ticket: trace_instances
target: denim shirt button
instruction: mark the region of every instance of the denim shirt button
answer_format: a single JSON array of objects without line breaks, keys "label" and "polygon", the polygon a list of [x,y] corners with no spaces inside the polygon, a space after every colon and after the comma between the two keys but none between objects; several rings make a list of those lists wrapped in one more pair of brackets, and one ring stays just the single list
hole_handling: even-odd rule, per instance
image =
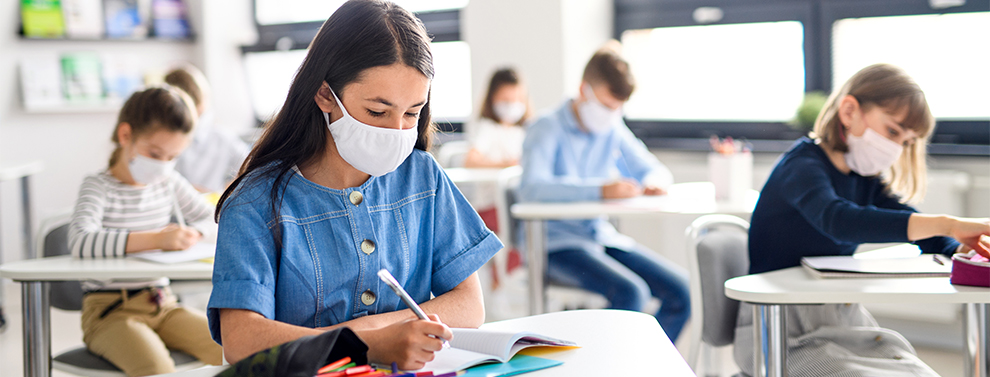
[{"label": "denim shirt button", "polygon": [[370,290],[367,290],[361,294],[361,299],[362,303],[369,306],[375,303],[376,299],[376,295]]},{"label": "denim shirt button", "polygon": [[360,205],[363,200],[363,195],[361,192],[357,191],[352,191],[349,195],[349,199],[352,204],[356,206]]},{"label": "denim shirt button", "polygon": [[373,241],[366,239],[361,244],[361,249],[365,254],[369,255],[375,251],[376,247],[375,243]]}]

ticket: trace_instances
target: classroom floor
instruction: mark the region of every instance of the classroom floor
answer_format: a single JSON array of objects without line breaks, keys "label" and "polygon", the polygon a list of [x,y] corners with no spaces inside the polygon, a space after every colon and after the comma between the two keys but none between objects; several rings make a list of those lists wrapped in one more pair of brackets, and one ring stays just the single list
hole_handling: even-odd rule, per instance
[{"label": "classroom floor", "polygon": [[[21,301],[20,284],[7,281],[2,284],[5,293],[3,306],[8,322],[7,327],[0,335],[0,377],[11,377],[23,375]],[[80,326],[81,313],[52,309],[51,315],[52,353],[57,354],[65,350],[82,345],[82,332]],[[917,346],[918,356],[942,376],[949,377],[963,375],[962,355],[960,351]],[[689,346],[688,341],[682,336],[677,343],[678,348],[685,356]],[[205,307],[206,301],[195,295],[189,304]],[[53,371],[52,377],[73,376],[58,371]],[[689,329],[685,328],[682,334],[689,334]],[[727,370],[724,375],[731,375],[732,371]],[[726,368],[734,367],[730,362]],[[731,353],[725,353],[731,357]]]}]

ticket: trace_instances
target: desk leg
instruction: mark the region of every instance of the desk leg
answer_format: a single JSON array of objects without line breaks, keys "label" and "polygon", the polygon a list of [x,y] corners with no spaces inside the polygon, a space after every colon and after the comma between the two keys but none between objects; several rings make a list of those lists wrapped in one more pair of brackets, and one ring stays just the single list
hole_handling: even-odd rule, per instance
[{"label": "desk leg", "polygon": [[527,251],[527,260],[529,276],[529,306],[531,315],[541,314],[545,312],[545,288],[547,265],[547,256],[546,252],[544,227],[545,221],[541,220],[524,220]]},{"label": "desk leg", "polygon": [[990,304],[980,303],[968,303],[964,305],[963,327],[965,354],[965,371],[964,376],[969,377],[986,377],[990,376],[990,361],[988,353],[988,330],[987,323],[988,307]]},{"label": "desk leg", "polygon": [[769,305],[753,304],[754,334],[754,371],[755,377],[787,377],[786,364],[787,339],[786,334],[786,313],[783,305]]},{"label": "desk leg", "polygon": [[24,352],[24,377],[49,377],[51,373],[50,312],[49,292],[50,282],[22,282],[22,301]]},{"label": "desk leg", "polygon": [[26,175],[21,178],[21,186],[22,208],[23,234],[22,236],[24,248],[24,260],[35,258],[32,240],[33,238],[31,212],[30,189],[30,175]]}]

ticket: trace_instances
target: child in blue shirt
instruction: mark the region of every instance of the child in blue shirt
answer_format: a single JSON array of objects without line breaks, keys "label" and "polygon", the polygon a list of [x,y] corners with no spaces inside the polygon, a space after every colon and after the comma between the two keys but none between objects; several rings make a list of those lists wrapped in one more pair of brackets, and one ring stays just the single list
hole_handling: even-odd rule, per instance
[{"label": "child in blue shirt", "polygon": [[[520,201],[555,202],[594,201],[643,195],[661,195],[673,180],[670,172],[623,123],[621,108],[634,89],[633,79],[628,65],[613,47],[605,47],[594,54],[586,66],[579,96],[565,102],[556,110],[537,119],[528,129],[524,143],[522,160],[523,172],[518,193]],[[614,309],[641,310],[652,296],[662,301],[656,317],[671,341],[676,340],[689,315],[689,295],[686,271],[624,235],[620,234],[604,219],[547,221],[548,276],[552,283],[577,287],[604,295]]]},{"label": "child in blue shirt", "polygon": [[[879,64],[864,68],[831,96],[819,116],[814,129],[815,139],[801,138],[780,159],[764,186],[752,217],[749,235],[750,274],[797,266],[803,256],[852,255],[860,243],[912,242],[925,253],[953,254],[972,250],[987,255],[988,241],[979,239],[990,234],[990,222],[986,219],[966,219],[943,215],[923,215],[905,203],[907,199],[918,199],[924,194],[926,145],[935,123],[923,93],[916,83],[900,69],[889,65]],[[850,376],[867,375],[883,369],[885,375],[936,375],[917,358],[912,347],[898,333],[878,327],[874,319],[859,305],[792,305],[787,307],[789,347],[787,358],[789,374],[811,376],[840,374]],[[737,364],[747,373],[752,373],[752,307],[744,304],[740,308],[735,346]]]},{"label": "child in blue shirt", "polygon": [[[360,0],[345,2],[321,27],[294,79],[286,101],[248,157],[243,173],[228,187],[218,206],[219,230],[211,299],[207,309],[213,338],[224,346],[225,355],[230,362],[282,343],[343,326],[351,328],[368,347],[368,360],[382,365],[397,362],[400,369],[419,370],[452,334],[447,326],[476,327],[484,323],[484,308],[477,270],[502,247],[427,151],[435,127],[430,119],[430,84],[434,73],[429,39],[421,22],[409,12],[389,2]],[[387,268],[426,312],[433,313],[431,321],[419,320],[375,274]]]}]

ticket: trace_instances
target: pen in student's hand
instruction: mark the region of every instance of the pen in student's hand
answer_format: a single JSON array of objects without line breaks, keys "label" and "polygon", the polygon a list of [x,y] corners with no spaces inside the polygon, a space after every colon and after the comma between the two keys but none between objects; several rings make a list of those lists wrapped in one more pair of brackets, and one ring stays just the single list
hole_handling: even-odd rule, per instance
[{"label": "pen in student's hand", "polygon": [[[392,289],[402,300],[416,315],[420,319],[430,321],[428,316],[402,287],[390,272],[386,269],[381,269],[378,273],[378,275],[382,281]],[[449,347],[446,339],[442,339],[444,347]]]}]

